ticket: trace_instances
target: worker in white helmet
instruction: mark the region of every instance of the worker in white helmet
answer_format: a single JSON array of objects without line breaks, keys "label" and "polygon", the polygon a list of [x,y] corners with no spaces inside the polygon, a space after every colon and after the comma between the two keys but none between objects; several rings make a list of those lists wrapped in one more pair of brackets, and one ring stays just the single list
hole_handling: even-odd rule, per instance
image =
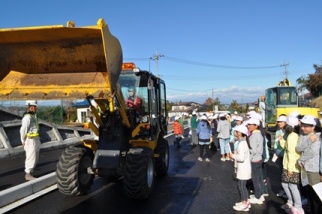
[{"label": "worker in white helmet", "polygon": [[261,97],[261,101],[259,103],[259,107],[260,113],[262,117],[262,125],[265,129],[266,125],[265,114],[265,110],[266,106],[265,101],[266,99],[264,95],[262,96]]},{"label": "worker in white helmet", "polygon": [[41,142],[40,143],[39,132],[39,126],[36,114],[37,108],[37,101],[33,100],[28,100],[27,102],[26,100],[27,111],[24,115],[22,119],[22,125],[20,129],[20,135],[22,144],[26,154],[25,165],[25,173],[26,171],[25,179],[28,181],[35,179],[34,175],[33,177],[33,172],[36,166],[39,157],[39,153]]}]

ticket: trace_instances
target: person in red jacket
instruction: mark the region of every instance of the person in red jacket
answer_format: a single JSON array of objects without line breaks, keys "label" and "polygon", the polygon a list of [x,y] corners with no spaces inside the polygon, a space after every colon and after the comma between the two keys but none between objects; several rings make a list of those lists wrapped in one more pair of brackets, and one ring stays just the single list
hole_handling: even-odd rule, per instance
[{"label": "person in red jacket", "polygon": [[134,88],[130,87],[128,90],[129,96],[126,101],[127,106],[132,109],[135,109],[138,114],[141,114],[142,110],[142,100],[139,96],[135,96],[135,92]]},{"label": "person in red jacket", "polygon": [[177,115],[175,118],[175,121],[173,125],[173,129],[175,137],[174,145],[178,147],[176,148],[180,148],[181,147],[180,142],[180,141],[182,138],[183,133],[183,129],[179,121],[179,117]]}]

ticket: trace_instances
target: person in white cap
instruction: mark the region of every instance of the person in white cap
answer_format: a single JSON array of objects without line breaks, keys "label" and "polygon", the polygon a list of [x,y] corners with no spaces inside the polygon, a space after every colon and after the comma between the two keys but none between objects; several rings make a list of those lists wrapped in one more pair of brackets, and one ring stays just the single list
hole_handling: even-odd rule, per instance
[{"label": "person in white cap", "polygon": [[[229,146],[230,134],[231,126],[230,122],[227,121],[227,119],[224,114],[220,114],[219,117],[220,118],[217,129],[219,142],[220,144],[221,157],[221,161],[231,160],[230,159],[229,154],[231,153],[230,144]],[[226,158],[225,156],[226,153]]]},{"label": "person in white cap", "polygon": [[301,120],[301,129],[303,134],[301,135],[296,148],[297,151],[302,153],[299,159],[299,163],[301,167],[301,172],[306,172],[308,180],[309,185],[307,185],[307,194],[310,206],[311,213],[322,213],[321,202],[319,198],[314,190],[312,186],[321,182],[321,179],[319,173],[320,151],[321,141],[320,137],[321,133],[315,133],[315,128],[316,124],[315,117],[311,115],[305,115]]},{"label": "person in white cap", "polygon": [[251,204],[263,204],[263,201],[265,201],[263,194],[262,196],[264,183],[263,181],[263,177],[262,164],[263,163],[264,139],[259,129],[260,121],[252,118],[248,120],[248,126],[247,124],[248,129],[251,133],[249,140],[251,149],[250,150],[250,156],[252,172],[252,178],[254,189],[254,197],[249,200]]},{"label": "person in white cap", "polygon": [[210,122],[212,133],[210,148],[214,151],[217,151],[217,147],[216,145],[218,141],[217,129],[218,125],[217,119],[218,115],[216,114],[214,115],[210,118],[211,120]]},{"label": "person in white cap", "polygon": [[175,147],[179,148],[181,147],[180,142],[182,138],[183,132],[183,127],[181,125],[179,121],[180,117],[179,116],[175,116],[175,122],[173,124],[173,129],[175,137],[174,146],[177,146]]},{"label": "person in white cap", "polygon": [[[285,140],[287,139],[287,135],[285,133],[286,123],[287,117],[283,114],[278,117],[277,122],[278,129],[275,133],[274,150],[274,154],[272,160],[274,163],[275,161],[278,166],[279,171],[280,169],[280,174],[282,174],[283,170],[283,163],[284,149],[281,147],[279,138],[283,138]],[[287,198],[287,196],[282,186],[280,186],[280,190],[276,195],[279,197]]]},{"label": "person in white cap", "polygon": [[262,187],[263,193],[264,196],[268,196],[267,181],[267,176],[266,161],[267,163],[269,159],[269,155],[268,144],[267,146],[268,141],[265,135],[266,135],[265,128],[264,130],[263,123],[263,119],[262,115],[256,112],[251,115],[251,119],[255,119],[259,121],[259,126],[258,128],[264,140],[263,144],[263,148],[264,150],[262,155],[263,159],[263,164],[262,169],[264,182]]},{"label": "person in white cap", "polygon": [[279,139],[283,138],[285,141],[287,137],[287,135],[285,135],[285,131],[287,118],[285,115],[280,115],[277,120],[277,123],[278,129],[275,134],[274,152],[274,155],[275,153],[277,157],[275,158],[283,158],[284,153],[284,149],[280,146],[280,141]]},{"label": "person in white cap", "polygon": [[266,106],[265,101],[266,99],[264,95],[262,96],[261,97],[261,101],[259,103],[259,107],[260,113],[262,117],[262,124],[265,129],[266,124],[265,123],[265,110]]},{"label": "person in white cap", "polygon": [[198,120],[196,111],[193,111],[192,113],[192,117],[190,118],[191,132],[191,146],[196,147],[194,146],[198,145],[198,137],[196,133],[196,131],[198,124]]},{"label": "person in white cap", "polygon": [[251,173],[250,150],[250,146],[248,136],[248,130],[246,126],[242,125],[237,125],[234,130],[234,135],[236,136],[236,140],[239,142],[238,145],[236,153],[231,155],[232,160],[233,158],[237,163],[237,168],[236,177],[238,180],[238,189],[240,194],[241,202],[236,203],[233,207],[234,210],[241,211],[248,211],[251,206],[248,200],[248,195],[249,197],[248,191],[246,187],[247,180],[251,179]]},{"label": "person in white cap", "polygon": [[200,154],[198,160],[199,161],[203,161],[204,155],[204,149],[206,158],[205,160],[206,162],[210,162],[210,154],[209,149],[211,133],[211,128],[210,124],[206,115],[202,115],[198,124],[197,130],[196,132],[198,136],[198,141],[200,149]]},{"label": "person in white cap", "polygon": [[[237,116],[235,120],[236,122],[236,126],[232,128],[230,139],[230,143],[234,144],[233,145],[233,153],[236,153],[237,149],[238,143],[239,142],[237,136],[235,136],[235,128],[242,124],[243,120],[243,118],[239,116]],[[236,171],[237,164],[235,160],[234,166],[235,168],[235,173]]]},{"label": "person in white cap", "polygon": [[304,213],[302,206],[301,195],[298,186],[300,183],[300,167],[298,163],[298,159],[300,158],[300,152],[296,151],[296,147],[298,142],[299,136],[294,127],[298,125],[298,118],[294,117],[288,117],[286,122],[287,124],[285,131],[285,135],[287,135],[286,141],[283,136],[279,136],[280,145],[285,151],[283,161],[282,184],[283,189],[284,189],[288,199],[286,204],[285,204],[280,207],[288,213]]},{"label": "person in white cap", "polygon": [[26,101],[27,111],[24,115],[22,119],[22,125],[20,129],[20,134],[21,142],[25,151],[26,155],[25,164],[25,174],[26,172],[25,179],[28,181],[35,179],[33,175],[34,170],[38,161],[39,155],[40,146],[41,144],[39,136],[39,127],[38,120],[36,115],[37,107],[37,101],[33,100],[30,100]]}]

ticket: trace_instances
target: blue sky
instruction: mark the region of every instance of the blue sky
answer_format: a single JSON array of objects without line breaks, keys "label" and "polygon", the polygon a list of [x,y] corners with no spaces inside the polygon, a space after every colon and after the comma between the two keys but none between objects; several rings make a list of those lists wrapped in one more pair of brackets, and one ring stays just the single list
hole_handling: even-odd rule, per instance
[{"label": "blue sky", "polygon": [[205,0],[198,1],[188,0],[165,0],[161,1],[149,0],[102,0],[80,1],[73,0],[67,1],[57,0],[48,1],[32,0],[28,1],[14,0],[1,0],[0,15],[0,28],[8,28],[30,26],[64,24],[71,19],[78,26],[96,25],[97,18],[104,18],[110,29],[111,33],[119,39],[122,45],[124,61],[134,61],[138,67],[156,73],[155,61],[148,59],[155,54],[156,50],[164,56],[159,59],[158,67],[159,75],[166,81],[167,87],[168,99],[175,102],[180,101],[194,101],[202,103],[209,97],[219,97],[222,103],[230,103],[232,99],[241,102],[253,102],[263,94],[266,88],[274,86],[284,78],[282,63],[289,63],[288,70],[288,76],[294,86],[298,77],[310,73],[314,73],[313,64],[321,64],[322,56],[321,46],[322,42],[322,17],[321,13],[322,1],[318,0],[305,1],[299,0]]}]

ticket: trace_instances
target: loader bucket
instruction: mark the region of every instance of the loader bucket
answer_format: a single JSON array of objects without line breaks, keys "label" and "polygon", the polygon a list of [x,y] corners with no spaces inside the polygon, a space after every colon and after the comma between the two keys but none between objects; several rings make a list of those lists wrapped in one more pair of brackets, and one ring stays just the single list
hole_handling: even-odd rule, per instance
[{"label": "loader bucket", "polygon": [[83,99],[90,94],[95,98],[99,98],[104,99],[112,96],[115,89],[121,71],[122,63],[122,54],[121,47],[118,40],[110,33],[108,28],[103,19],[98,19],[97,26],[81,27],[75,27],[73,23],[69,22],[67,28],[61,25],[5,29],[0,29],[0,100],[55,99]]}]

